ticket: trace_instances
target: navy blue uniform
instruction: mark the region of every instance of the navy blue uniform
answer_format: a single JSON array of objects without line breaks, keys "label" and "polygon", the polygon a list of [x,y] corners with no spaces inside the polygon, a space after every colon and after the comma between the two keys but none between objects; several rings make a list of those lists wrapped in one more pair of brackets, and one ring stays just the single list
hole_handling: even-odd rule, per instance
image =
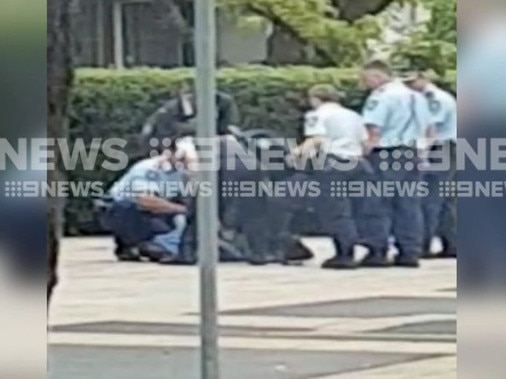
[{"label": "navy blue uniform", "polygon": [[186,226],[186,216],[173,214],[155,214],[139,209],[135,197],[146,193],[155,194],[167,199],[173,199],[179,196],[183,179],[182,173],[172,169],[167,169],[160,165],[160,156],[141,161],[131,167],[129,171],[114,184],[108,193],[114,200],[112,206],[105,216],[104,221],[107,227],[113,234],[121,248],[131,248],[136,247],[141,243],[151,240],[164,248],[169,253],[177,255],[179,251],[180,240]]}]

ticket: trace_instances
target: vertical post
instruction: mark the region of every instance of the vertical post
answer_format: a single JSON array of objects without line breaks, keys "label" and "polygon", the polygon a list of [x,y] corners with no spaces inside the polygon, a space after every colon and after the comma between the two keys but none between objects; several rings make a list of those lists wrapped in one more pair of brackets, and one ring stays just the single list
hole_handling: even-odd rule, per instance
[{"label": "vertical post", "polygon": [[[200,181],[210,183],[212,196],[199,196],[197,206],[198,249],[200,270],[201,326],[201,379],[219,379],[218,333],[217,316],[218,309],[217,302],[217,284],[216,269],[218,258],[218,209],[217,172],[211,169],[201,171]],[[197,109],[197,138],[204,140],[213,140],[216,134],[216,29],[215,0],[195,0],[195,38]]]},{"label": "vertical post", "polygon": [[105,48],[105,38],[104,34],[105,22],[104,0],[97,0],[96,5],[96,31],[97,35],[96,46],[97,50],[96,61],[97,66],[101,67],[105,67],[105,58],[104,54]]},{"label": "vertical post", "polygon": [[113,3],[113,29],[114,51],[114,64],[116,68],[124,68],[124,57],[123,24],[123,5],[121,0],[114,0]]}]

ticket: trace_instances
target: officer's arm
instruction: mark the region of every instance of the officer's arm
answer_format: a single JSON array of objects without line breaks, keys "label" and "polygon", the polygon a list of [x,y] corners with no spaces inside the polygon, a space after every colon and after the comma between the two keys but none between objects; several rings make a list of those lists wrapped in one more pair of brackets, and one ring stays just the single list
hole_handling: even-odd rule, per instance
[{"label": "officer's arm", "polygon": [[218,93],[218,134],[228,134],[228,128],[231,126],[238,126],[240,123],[240,116],[238,108],[233,98],[229,95],[222,93]]},{"label": "officer's arm", "polygon": [[436,139],[436,128],[444,122],[445,112],[440,101],[433,99],[431,100],[422,102],[422,107],[420,111],[421,113],[423,126],[425,126],[424,135],[426,142],[424,145],[428,147],[433,145]]},{"label": "officer's arm", "polygon": [[292,156],[314,156],[325,140],[326,132],[325,122],[324,117],[316,112],[308,112],[305,116],[304,132],[305,140],[296,148],[292,152]]},{"label": "officer's arm", "polygon": [[183,164],[185,169],[190,172],[196,172],[198,169],[198,155],[192,137],[187,137],[177,141],[176,146],[176,156]]},{"label": "officer's arm", "polygon": [[370,98],[366,103],[363,112],[364,123],[368,132],[368,140],[367,145],[372,148],[378,145],[380,138],[380,131],[387,126],[388,121],[391,111],[391,101],[386,95]]},{"label": "officer's arm", "polygon": [[186,207],[180,204],[166,200],[166,199],[154,195],[146,194],[141,194],[136,199],[137,204],[140,209],[154,213],[165,214],[171,214],[186,213],[187,210]]},{"label": "officer's arm", "polygon": [[149,141],[149,139],[154,137],[160,133],[166,134],[173,127],[175,110],[177,109],[178,105],[176,100],[170,100],[159,108],[147,119],[142,128],[141,134],[143,141]]}]

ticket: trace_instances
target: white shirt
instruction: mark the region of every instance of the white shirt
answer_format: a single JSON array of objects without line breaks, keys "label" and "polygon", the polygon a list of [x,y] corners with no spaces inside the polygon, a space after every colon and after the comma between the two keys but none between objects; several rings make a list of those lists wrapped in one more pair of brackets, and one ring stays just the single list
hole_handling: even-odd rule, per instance
[{"label": "white shirt", "polygon": [[332,154],[345,159],[361,157],[363,154],[363,146],[367,139],[368,134],[361,116],[357,113],[338,104],[329,102],[322,105],[316,110],[308,112],[305,117],[304,133],[306,137],[323,136],[327,139],[321,148],[328,154]]}]

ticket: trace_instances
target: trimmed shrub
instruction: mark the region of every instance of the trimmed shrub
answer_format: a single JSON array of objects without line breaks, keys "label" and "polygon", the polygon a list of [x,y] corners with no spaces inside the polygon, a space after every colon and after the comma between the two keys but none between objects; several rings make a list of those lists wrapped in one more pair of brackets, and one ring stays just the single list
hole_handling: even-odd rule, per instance
[{"label": "trimmed shrub", "polygon": [[[178,69],[170,70],[148,69],[110,70],[102,69],[81,69],[76,72],[69,126],[70,145],[79,137],[90,147],[93,138],[122,138],[132,142],[138,134],[145,119],[165,101],[173,95],[175,89],[185,81],[191,80],[193,73],[192,69]],[[271,128],[280,131],[283,135],[293,137],[298,136],[302,123],[302,115],[307,108],[306,99],[306,90],[313,85],[320,83],[333,83],[344,95],[343,104],[359,111],[366,96],[358,82],[357,71],[353,69],[323,69],[299,66],[275,68],[262,66],[245,66],[220,70],[218,76],[218,88],[234,96],[240,109],[243,128]],[[69,200],[66,207],[66,230],[68,234],[78,234],[94,232],[98,229],[91,209],[91,199],[74,198]],[[71,181],[101,181],[108,185],[122,174],[99,169],[104,157],[100,154],[94,170],[85,170],[82,166],[66,174]],[[448,89],[455,89],[455,79],[453,75],[444,85]],[[135,143],[129,143],[127,150],[134,158],[136,149]]]}]

